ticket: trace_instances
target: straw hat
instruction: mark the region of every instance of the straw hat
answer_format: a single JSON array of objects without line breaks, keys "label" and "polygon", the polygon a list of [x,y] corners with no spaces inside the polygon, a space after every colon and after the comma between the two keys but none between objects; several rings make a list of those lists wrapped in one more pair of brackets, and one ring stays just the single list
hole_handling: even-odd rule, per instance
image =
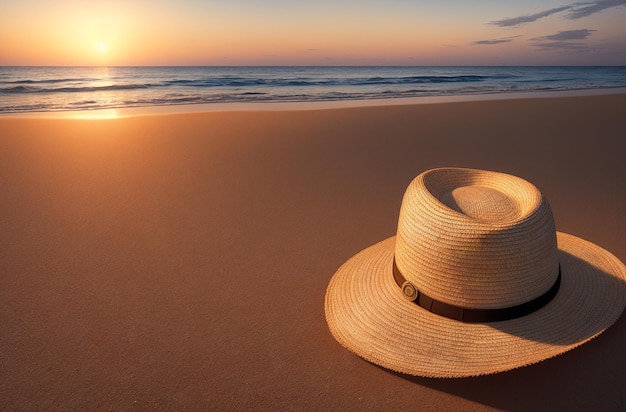
[{"label": "straw hat", "polygon": [[397,235],[361,251],[339,268],[328,285],[325,301],[326,320],[333,335],[340,344],[368,361],[398,372],[427,377],[463,377],[497,373],[542,361],[572,349],[599,335],[619,318],[626,304],[626,269],[622,262],[607,251],[585,240],[556,231],[550,207],[537,188],[521,178],[496,172],[454,168],[428,170],[415,178],[406,191],[400,211]]}]

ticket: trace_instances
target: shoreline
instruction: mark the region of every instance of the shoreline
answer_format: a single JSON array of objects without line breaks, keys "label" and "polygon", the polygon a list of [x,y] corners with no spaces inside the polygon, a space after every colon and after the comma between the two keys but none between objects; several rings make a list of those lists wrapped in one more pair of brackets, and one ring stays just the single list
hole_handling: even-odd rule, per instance
[{"label": "shoreline", "polygon": [[621,94],[626,94],[626,87],[619,88],[585,89],[558,91],[545,91],[494,93],[455,95],[385,98],[377,99],[363,99],[316,101],[292,101],[286,102],[276,101],[258,102],[214,103],[142,106],[136,107],[110,108],[74,111],[66,110],[61,111],[23,112],[0,113],[0,118],[68,118],[89,120],[94,119],[108,119],[129,117],[208,112],[274,111],[322,110],[367,107],[397,106],[468,102],[532,99],[546,99],[566,97],[599,96]]}]

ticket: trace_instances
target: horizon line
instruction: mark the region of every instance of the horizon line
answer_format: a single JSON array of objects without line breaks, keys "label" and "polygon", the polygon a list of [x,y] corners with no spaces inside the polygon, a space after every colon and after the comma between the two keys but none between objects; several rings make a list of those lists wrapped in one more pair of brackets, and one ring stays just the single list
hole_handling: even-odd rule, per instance
[{"label": "horizon line", "polygon": [[261,64],[223,65],[199,65],[193,64],[167,65],[161,65],[157,64],[153,65],[27,65],[21,65],[17,64],[5,65],[0,64],[0,68],[31,67],[54,67],[95,68],[99,67],[116,68],[127,68],[150,67],[154,68],[161,67],[195,67],[199,68],[220,67],[224,68],[229,67],[285,68],[292,67],[334,67],[338,68],[343,67],[361,67],[365,68],[380,67],[626,67],[624,64],[569,64],[565,65],[551,64],[496,64],[498,65],[482,64],[452,65],[448,64],[438,65],[434,64],[414,65],[352,65],[348,64],[340,65],[318,65],[314,64],[310,65],[287,64],[265,65]]}]

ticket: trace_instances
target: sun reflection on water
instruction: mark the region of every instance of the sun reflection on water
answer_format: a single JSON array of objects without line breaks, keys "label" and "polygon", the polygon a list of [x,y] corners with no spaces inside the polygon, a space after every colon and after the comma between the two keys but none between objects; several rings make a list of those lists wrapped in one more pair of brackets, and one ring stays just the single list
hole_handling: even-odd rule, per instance
[{"label": "sun reflection on water", "polygon": [[100,110],[87,111],[67,112],[64,117],[74,119],[93,120],[115,119],[120,117],[117,109],[98,109]]}]

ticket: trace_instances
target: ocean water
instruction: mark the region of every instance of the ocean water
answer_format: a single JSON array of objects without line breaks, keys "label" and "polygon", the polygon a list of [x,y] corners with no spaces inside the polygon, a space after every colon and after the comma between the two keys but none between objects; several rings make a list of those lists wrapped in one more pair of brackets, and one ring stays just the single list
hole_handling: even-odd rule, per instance
[{"label": "ocean water", "polygon": [[402,97],[441,96],[618,88],[626,86],[626,67],[523,67],[0,67],[0,113],[41,112],[188,104],[242,102],[299,102],[395,98]]}]

